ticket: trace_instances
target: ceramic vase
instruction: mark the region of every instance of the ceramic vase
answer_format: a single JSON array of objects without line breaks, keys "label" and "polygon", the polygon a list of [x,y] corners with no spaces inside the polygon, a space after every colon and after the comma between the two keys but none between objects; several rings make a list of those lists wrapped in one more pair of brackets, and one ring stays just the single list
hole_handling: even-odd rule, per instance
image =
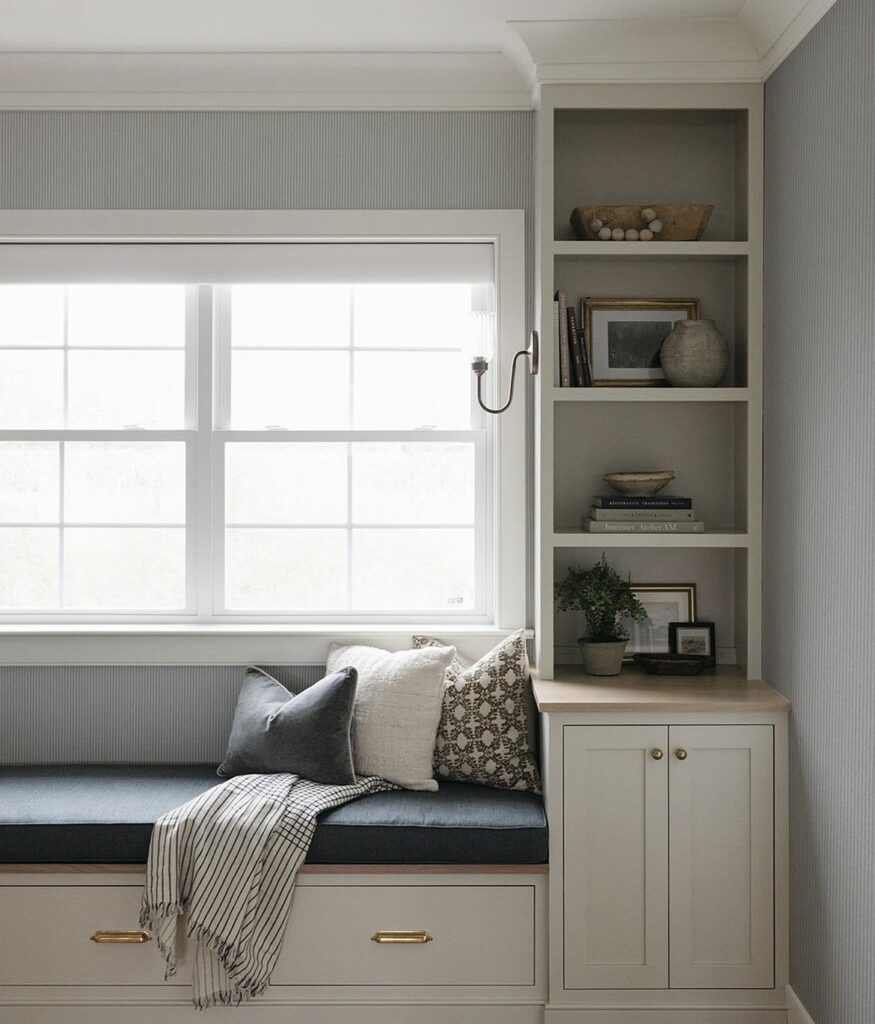
[{"label": "ceramic vase", "polygon": [[620,674],[627,641],[611,642],[595,642],[579,638],[578,643],[582,653],[585,672],[590,675],[599,676],[614,676]]},{"label": "ceramic vase", "polygon": [[660,361],[668,382],[674,387],[712,387],[719,384],[726,372],[729,362],[728,344],[717,329],[713,319],[677,321],[660,349]]}]

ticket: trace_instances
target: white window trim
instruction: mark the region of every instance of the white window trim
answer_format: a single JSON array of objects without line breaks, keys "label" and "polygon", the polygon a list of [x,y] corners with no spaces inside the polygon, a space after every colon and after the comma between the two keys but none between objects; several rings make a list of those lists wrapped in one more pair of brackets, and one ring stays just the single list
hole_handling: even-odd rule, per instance
[{"label": "white window trim", "polygon": [[[289,623],[266,616],[257,623],[185,621],[176,615],[171,621],[131,622],[113,615],[111,623],[50,621],[0,624],[0,660],[9,663],[33,662],[170,661],[237,662],[282,655],[280,661],[320,660],[328,639],[353,636],[389,647],[404,647],[412,631],[435,632],[475,657],[510,629],[519,628],[526,618],[526,530],[525,391],[521,390],[514,404],[492,423],[495,448],[493,606],[490,624],[381,624],[377,615],[372,623]],[[524,213],[516,210],[415,211],[5,211],[0,214],[0,244],[53,243],[271,242],[346,241],[466,241],[494,243],[496,256],[496,300],[500,333],[487,381],[504,391],[512,354],[525,345]],[[194,507],[190,507],[190,531],[197,539],[188,554],[201,565],[193,580],[201,608],[211,599],[214,583],[204,568],[212,523],[194,520]],[[208,459],[190,461],[190,472],[198,477],[188,495],[212,488]],[[198,336],[198,361],[208,355],[210,339]],[[200,400],[198,417],[212,418],[211,404]],[[207,520],[209,502],[191,502]],[[192,444],[208,443],[209,432],[201,430]]]}]

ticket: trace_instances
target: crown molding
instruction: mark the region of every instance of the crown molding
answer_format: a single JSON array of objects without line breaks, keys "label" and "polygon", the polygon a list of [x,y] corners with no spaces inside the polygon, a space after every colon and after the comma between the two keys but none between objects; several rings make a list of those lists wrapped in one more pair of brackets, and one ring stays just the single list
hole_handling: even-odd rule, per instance
[{"label": "crown molding", "polygon": [[512,21],[508,23],[521,39],[531,59],[534,77],[538,83],[684,82],[693,81],[734,82],[764,82],[832,7],[837,0],[748,0],[737,18],[685,18],[681,19]]},{"label": "crown molding", "polygon": [[0,109],[123,109],[230,110],[337,109],[530,109],[532,105],[531,80],[499,51],[425,53],[400,52],[183,53],[0,53]]},{"label": "crown molding", "polygon": [[510,22],[510,27],[520,36],[530,55],[536,80],[540,83],[580,83],[670,81],[761,81],[759,54],[749,34],[736,19],[687,19],[520,21]]},{"label": "crown molding", "polygon": [[748,0],[739,15],[739,20],[746,28],[759,50],[763,80],[767,79],[814,28],[821,19],[835,4],[836,0]]},{"label": "crown molding", "polygon": [[508,22],[502,50],[437,52],[116,53],[0,52],[0,109],[185,110],[473,110],[530,109],[536,105],[539,85],[564,83],[707,82],[762,82],[781,64],[837,0],[748,0],[737,18],[704,18],[620,20],[521,20]]}]

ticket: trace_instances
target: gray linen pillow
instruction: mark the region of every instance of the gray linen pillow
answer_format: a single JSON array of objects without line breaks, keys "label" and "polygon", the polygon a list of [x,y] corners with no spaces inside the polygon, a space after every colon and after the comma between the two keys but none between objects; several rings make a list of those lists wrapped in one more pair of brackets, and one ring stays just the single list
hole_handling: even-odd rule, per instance
[{"label": "gray linen pillow", "polygon": [[358,675],[354,668],[343,667],[295,695],[270,675],[255,667],[250,667],[245,674],[238,698],[225,757],[216,774],[227,777],[244,774],[267,774],[287,772],[321,783],[342,785],[355,783],[351,736],[351,726]]}]

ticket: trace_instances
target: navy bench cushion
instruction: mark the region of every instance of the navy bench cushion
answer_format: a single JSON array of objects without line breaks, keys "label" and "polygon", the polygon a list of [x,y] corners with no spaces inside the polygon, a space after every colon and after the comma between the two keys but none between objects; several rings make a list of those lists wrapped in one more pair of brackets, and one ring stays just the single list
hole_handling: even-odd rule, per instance
[{"label": "navy bench cushion", "polygon": [[[214,766],[169,766],[80,765],[58,766],[0,767],[0,863],[145,863],[153,823],[162,814],[224,781],[216,776]],[[547,861],[547,828],[542,799],[534,794],[498,790],[475,785],[442,782],[437,793],[404,791],[374,794],[322,814],[307,860],[315,864],[426,864],[542,863]]]}]

